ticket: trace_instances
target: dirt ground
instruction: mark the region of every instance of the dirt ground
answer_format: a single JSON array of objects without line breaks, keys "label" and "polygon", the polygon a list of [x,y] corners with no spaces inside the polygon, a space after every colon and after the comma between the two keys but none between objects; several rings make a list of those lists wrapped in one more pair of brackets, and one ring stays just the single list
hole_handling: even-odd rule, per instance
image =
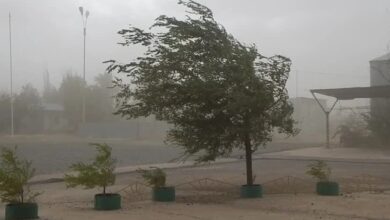
[{"label": "dirt ground", "polygon": [[[340,182],[343,194],[335,197],[318,196],[314,194],[314,181],[309,178],[288,176],[295,170],[301,169],[307,162],[297,161],[256,161],[255,165],[268,171],[257,174],[265,190],[264,198],[255,199],[239,199],[239,185],[245,177],[237,172],[241,169],[241,163],[230,163],[192,168],[180,168],[168,170],[168,184],[176,186],[177,201],[173,203],[162,203],[152,202],[150,198],[150,188],[144,184],[136,173],[122,174],[118,176],[116,185],[109,188],[110,192],[119,192],[122,196],[122,209],[115,211],[96,211],[92,209],[93,204],[92,197],[99,190],[67,189],[63,182],[33,184],[33,190],[43,192],[37,200],[40,208],[39,213],[42,220],[80,220],[89,219],[104,220],[108,219],[123,220],[152,220],[156,219],[167,220],[191,220],[195,219],[206,220],[254,220],[262,219],[277,220],[292,219],[301,220],[324,219],[338,219],[342,220],[353,219],[390,219],[390,191],[384,190],[372,190],[372,188],[362,188],[370,191],[346,193],[345,182]],[[360,164],[354,163],[346,167],[346,163],[341,163],[339,167],[344,167],[346,171],[336,175],[345,176],[347,172],[358,173]],[[381,167],[373,164],[371,169],[365,164],[367,171],[378,169],[379,174],[388,170],[388,165]],[[284,169],[277,172],[278,166],[289,167],[292,169]],[[0,206],[0,216],[4,216],[4,208]],[[377,186],[381,182],[375,181],[368,185]],[[390,182],[384,182],[385,188],[390,186]],[[356,178],[348,181],[356,183]],[[265,169],[266,165],[272,169]]]},{"label": "dirt ground", "polygon": [[52,203],[41,201],[40,208],[40,213],[41,219],[54,220],[71,220],[92,219],[101,220],[105,219],[128,220],[137,219],[150,220],[158,219],[165,220],[191,220],[195,219],[214,220],[235,220],[240,219],[244,220],[267,219],[271,220],[294,219],[300,220],[321,219],[338,219],[342,220],[353,219],[390,219],[390,193],[386,192],[376,194],[364,192],[365,193],[356,193],[335,197],[330,197],[318,196],[314,194],[301,194],[295,195],[291,194],[267,195],[263,198],[257,199],[240,199],[206,203],[177,202],[175,203],[156,203],[149,200],[137,202],[128,202],[124,199],[122,209],[117,211],[96,211],[91,208],[92,202],[87,200],[83,201],[74,201],[69,197],[62,202]]},{"label": "dirt ground", "polygon": [[[145,186],[140,176],[133,172],[118,175],[116,185],[108,189],[112,192],[119,192],[122,196],[122,209],[115,211],[96,211],[92,209],[93,204],[92,197],[99,190],[66,189],[64,182],[41,183],[32,185],[33,190],[43,192],[37,200],[40,208],[39,213],[42,220],[71,220],[92,219],[101,220],[105,219],[126,220],[139,219],[148,220],[160,219],[165,220],[190,220],[194,219],[215,220],[240,220],[268,219],[272,220],[291,219],[301,220],[322,219],[338,219],[342,220],[353,219],[390,219],[390,172],[390,163],[385,157],[380,161],[366,160],[373,158],[365,152],[356,152],[343,149],[336,149],[332,151],[320,149],[308,149],[291,151],[287,153],[278,153],[275,157],[283,156],[283,158],[259,158],[253,161],[257,182],[263,185],[265,193],[263,198],[257,199],[239,199],[239,187],[245,180],[245,164],[243,160],[237,160],[233,162],[212,164],[205,166],[173,168],[166,170],[168,175],[168,185],[176,186],[177,196],[177,201],[173,203],[157,203],[150,200],[150,188]],[[333,169],[332,179],[340,183],[342,195],[335,197],[316,196],[314,192],[315,181],[305,174],[308,164],[312,161],[305,158],[317,158],[321,156],[329,159],[333,155],[338,155],[342,151],[351,158],[340,158],[328,162]],[[0,220],[4,213],[3,203],[0,207]],[[296,156],[305,156],[304,159],[297,159]]]}]

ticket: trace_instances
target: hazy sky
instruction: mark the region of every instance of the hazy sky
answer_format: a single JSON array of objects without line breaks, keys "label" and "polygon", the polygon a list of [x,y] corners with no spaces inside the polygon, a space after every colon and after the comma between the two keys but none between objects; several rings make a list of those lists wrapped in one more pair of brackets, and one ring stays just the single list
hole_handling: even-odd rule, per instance
[{"label": "hazy sky", "polygon": [[[388,52],[390,40],[390,0],[384,0],[230,0],[198,0],[213,10],[216,20],[238,39],[246,43],[255,43],[264,55],[280,54],[292,58],[293,70],[289,81],[288,88],[291,96],[296,96],[296,74],[298,71],[298,92],[300,96],[310,96],[308,90],[312,88],[326,88],[350,86],[369,86],[369,60]],[[101,62],[109,59],[130,60],[137,56],[137,51],[129,47],[123,47],[116,44],[121,40],[116,32],[130,24],[141,27],[149,27],[157,16],[163,14],[174,16],[182,16],[185,8],[177,5],[177,0],[41,0],[0,0],[0,91],[9,91],[9,58],[8,13],[12,12],[14,69],[15,87],[19,88],[26,83],[32,83],[41,90],[43,72],[48,69],[53,84],[58,85],[67,69],[82,74],[82,22],[77,6],[85,6],[91,14],[88,20],[87,39],[87,81],[92,82],[95,75],[104,72],[106,66]]]}]

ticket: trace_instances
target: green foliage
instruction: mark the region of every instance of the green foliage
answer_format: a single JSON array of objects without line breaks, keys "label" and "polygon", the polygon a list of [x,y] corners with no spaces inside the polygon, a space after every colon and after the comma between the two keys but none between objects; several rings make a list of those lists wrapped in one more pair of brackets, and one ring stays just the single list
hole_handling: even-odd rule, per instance
[{"label": "green foliage", "polygon": [[86,164],[81,162],[74,164],[70,166],[71,173],[65,174],[65,180],[67,187],[75,187],[80,185],[85,187],[87,189],[98,187],[103,187],[103,193],[106,193],[106,187],[115,184],[115,176],[114,172],[116,160],[111,157],[111,148],[106,144],[102,144],[94,143],[90,145],[96,146],[97,154],[94,161],[90,164]]},{"label": "green foliage", "polygon": [[166,182],[166,174],[162,169],[158,168],[152,168],[154,169],[146,170],[142,170],[137,171],[140,172],[142,176],[148,184],[154,187],[154,188],[163,187],[165,186]]},{"label": "green foliage", "polygon": [[31,161],[23,160],[18,158],[16,154],[17,148],[11,149],[3,147],[1,150],[0,173],[0,197],[3,202],[16,203],[33,202],[36,196],[37,196],[41,193],[31,193],[28,182],[34,175],[35,171],[31,166]]},{"label": "green foliage", "polygon": [[[133,27],[118,31],[125,41],[120,44],[125,46],[140,45],[146,48],[144,55],[129,63],[123,64],[110,59],[107,71],[116,72],[120,75],[114,79],[114,86],[120,91],[116,94],[117,114],[129,118],[146,117],[154,114],[158,120],[163,120],[173,125],[168,132],[167,141],[174,145],[182,146],[184,150],[183,159],[196,154],[198,162],[212,161],[219,157],[228,156],[235,148],[244,149],[251,154],[260,146],[272,141],[272,133],[276,131],[290,135],[295,134],[292,105],[288,100],[288,95],[285,87],[289,75],[291,63],[290,59],[279,55],[268,57],[261,55],[255,45],[244,45],[227,32],[224,27],[215,21],[211,10],[205,6],[193,1],[179,1],[179,4],[188,8],[188,13],[184,20],[162,15],[157,18],[151,29],[157,33],[149,32]],[[249,171],[248,176],[252,175]]]},{"label": "green foliage", "polygon": [[326,163],[326,162],[318,160],[318,161],[308,165],[309,170],[305,173],[309,175],[310,175],[314,178],[315,178],[319,181],[329,181],[329,178],[331,174],[331,169]]},{"label": "green foliage", "polygon": [[293,107],[288,101],[288,95],[285,88],[291,65],[290,59],[278,55],[270,57],[266,57],[260,54],[255,45],[246,46],[227,33],[224,27],[216,22],[210,9],[193,1],[179,1],[179,4],[186,6],[189,10],[186,21],[163,15],[157,18],[152,28],[167,31],[158,33],[146,32],[137,28],[133,27],[119,31],[125,40],[122,45],[140,44],[147,47],[146,53],[138,58],[133,62],[122,64],[111,60],[107,71],[115,71],[128,77],[125,81],[122,76],[114,78],[114,84],[119,90],[116,96],[118,108],[116,113],[125,117],[134,118],[142,116],[156,115],[156,118],[173,124],[173,128],[169,132],[167,141],[185,147],[185,155],[192,155],[199,152],[205,152],[198,161],[207,161],[230,154],[235,147],[243,147],[244,140],[249,139],[253,150],[271,140],[274,128],[283,133],[294,134],[293,121],[292,117]]}]

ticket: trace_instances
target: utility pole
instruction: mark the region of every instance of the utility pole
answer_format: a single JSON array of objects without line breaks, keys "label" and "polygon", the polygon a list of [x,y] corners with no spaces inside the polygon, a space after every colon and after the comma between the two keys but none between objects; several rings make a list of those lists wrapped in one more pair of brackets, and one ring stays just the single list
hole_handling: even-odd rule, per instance
[{"label": "utility pole", "polygon": [[11,21],[11,13],[9,13],[9,46],[10,64],[10,88],[11,110],[10,108],[11,114],[11,136],[14,136],[14,105],[13,88],[13,68],[12,63],[13,65],[12,58],[12,46]]},{"label": "utility pole", "polygon": [[84,9],[83,7],[79,7],[79,10],[82,17],[83,25],[83,42],[84,40],[83,49],[83,79],[85,84],[83,89],[82,100],[82,122],[85,123],[86,121],[86,85],[87,87],[86,78],[86,64],[85,66],[86,60],[86,34],[87,20],[89,15],[89,11],[87,10],[86,9],[85,16],[84,18]]}]

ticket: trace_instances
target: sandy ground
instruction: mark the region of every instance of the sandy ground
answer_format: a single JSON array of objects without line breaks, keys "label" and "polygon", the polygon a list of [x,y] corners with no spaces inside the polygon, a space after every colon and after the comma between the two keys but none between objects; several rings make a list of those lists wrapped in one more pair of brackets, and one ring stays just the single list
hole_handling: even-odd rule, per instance
[{"label": "sandy ground", "polygon": [[[101,220],[106,219],[125,220],[152,220],[156,219],[167,220],[191,220],[195,219],[214,220],[240,220],[268,219],[272,220],[293,219],[300,220],[323,219],[338,219],[342,220],[353,219],[369,219],[373,220],[390,219],[390,191],[384,190],[373,190],[362,192],[346,193],[344,182],[340,182],[343,194],[337,197],[330,197],[318,196],[314,194],[314,181],[304,175],[305,168],[309,161],[281,160],[254,160],[258,182],[263,183],[266,193],[262,199],[239,199],[238,194],[239,185],[246,179],[243,172],[243,162],[236,162],[210,165],[210,166],[179,168],[167,170],[168,176],[168,185],[176,185],[177,201],[173,203],[157,203],[150,200],[150,188],[143,185],[142,181],[136,173],[122,174],[118,176],[116,185],[110,188],[110,192],[119,192],[122,196],[122,209],[115,211],[96,211],[92,209],[93,203],[92,198],[99,190],[67,189],[62,182],[39,184],[32,185],[34,190],[44,192],[37,200],[40,208],[40,217],[44,220],[77,220],[92,219]],[[366,164],[339,162],[332,162],[335,171],[334,177],[337,181],[342,177],[349,177],[360,174],[362,170],[373,175],[389,177],[390,164]],[[279,190],[275,194],[269,191],[273,187]],[[0,216],[4,216],[4,209],[0,206]],[[390,182],[385,182],[388,190],[390,186]],[[300,191],[301,187],[293,188],[299,185],[306,190]],[[297,179],[291,177],[296,175]]]},{"label": "sandy ground", "polygon": [[[156,219],[167,220],[191,220],[195,219],[212,220],[250,220],[267,219],[271,220],[294,219],[299,220],[322,219],[338,219],[342,220],[353,219],[390,219],[390,192],[371,193],[366,192],[346,194],[336,197],[330,197],[318,196],[312,193],[284,194],[265,194],[263,198],[257,199],[240,199],[235,196],[219,197],[215,194],[213,199],[207,200],[183,199],[186,189],[178,187],[178,200],[174,203],[163,203],[151,202],[149,192],[144,192],[145,197],[136,199],[130,197],[134,195],[125,191],[120,192],[123,198],[121,210],[113,211],[96,211],[92,209],[92,197],[96,190],[66,189],[63,183],[35,184],[34,189],[45,193],[38,199],[40,218],[46,220],[73,220],[92,219],[101,220],[106,219],[125,220],[152,220]],[[131,174],[119,176],[118,184],[110,188],[114,192],[124,188],[127,182],[137,180],[135,176]],[[0,215],[4,216],[3,209],[1,209]],[[202,196],[207,198],[207,193]]]},{"label": "sandy ground", "polygon": [[374,194],[360,193],[351,195],[344,197],[321,197],[313,195],[278,195],[268,196],[261,199],[239,200],[227,202],[219,204],[201,204],[179,203],[165,204],[149,202],[144,202],[125,204],[122,210],[106,212],[92,210],[87,204],[77,203],[62,205],[45,205],[41,207],[41,218],[54,220],[67,219],[71,220],[76,219],[114,219],[118,220],[133,219],[142,219],[146,220],[150,219],[175,220],[195,219],[214,220],[234,220],[241,219],[245,220],[264,219],[276,220],[289,219],[305,220],[316,219],[389,219],[390,213],[389,194]]},{"label": "sandy ground", "polygon": [[[177,195],[177,203],[156,203],[150,201],[150,188],[143,185],[142,181],[136,173],[128,173],[124,172],[118,176],[116,185],[110,188],[111,192],[119,192],[123,198],[122,204],[123,208],[117,211],[96,211],[92,209],[92,199],[97,190],[67,189],[63,182],[33,184],[33,190],[44,192],[37,200],[40,207],[40,218],[46,220],[112,219],[119,220],[145,219],[180,220],[184,219],[225,220],[240,219],[244,220],[261,219],[277,220],[286,219],[307,220],[312,219],[369,219],[373,220],[390,219],[390,160],[388,151],[344,148],[327,149],[321,148],[309,148],[265,154],[253,162],[257,182],[261,183],[265,189],[266,193],[262,199],[238,199],[238,189],[245,179],[244,161],[239,159],[205,166],[173,168],[167,170],[168,176],[168,185],[176,185]],[[318,196],[313,193],[315,182],[305,175],[306,165],[312,161],[307,159],[339,159],[328,163],[333,167],[333,178],[341,183],[342,195],[337,197],[328,197]],[[347,189],[345,181],[358,184],[356,177],[363,174],[383,178],[374,180],[370,177],[373,182],[367,183],[367,179],[361,179],[367,191],[350,193]],[[0,220],[4,213],[4,208],[0,206]],[[375,163],[375,158],[380,158],[382,163]],[[380,184],[382,188],[375,188]],[[271,188],[278,190],[272,192]]]}]

